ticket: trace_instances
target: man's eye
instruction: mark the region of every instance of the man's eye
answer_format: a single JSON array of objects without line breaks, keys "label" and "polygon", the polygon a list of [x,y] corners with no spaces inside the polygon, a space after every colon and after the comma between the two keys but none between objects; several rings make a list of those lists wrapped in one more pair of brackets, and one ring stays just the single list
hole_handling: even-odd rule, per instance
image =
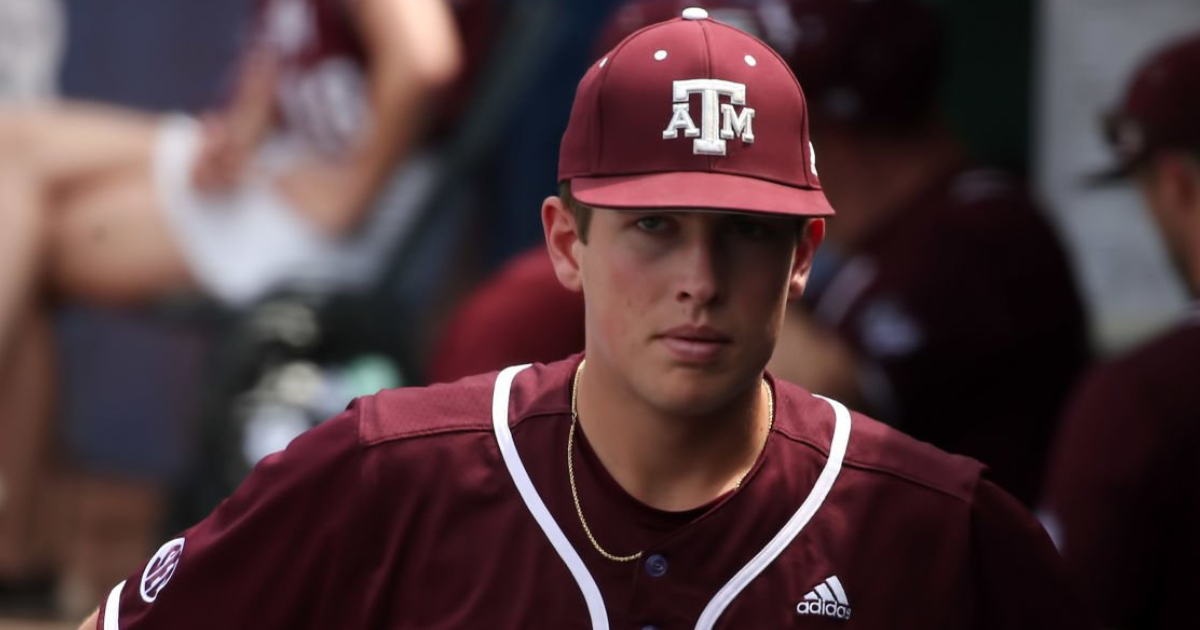
[{"label": "man's eye", "polygon": [[739,218],[733,221],[734,232],[740,236],[759,238],[767,236],[770,232],[770,227],[764,222],[748,218]]},{"label": "man's eye", "polygon": [[657,216],[647,216],[638,219],[637,223],[638,227],[647,232],[655,232],[663,230],[666,226],[666,221],[663,217]]}]

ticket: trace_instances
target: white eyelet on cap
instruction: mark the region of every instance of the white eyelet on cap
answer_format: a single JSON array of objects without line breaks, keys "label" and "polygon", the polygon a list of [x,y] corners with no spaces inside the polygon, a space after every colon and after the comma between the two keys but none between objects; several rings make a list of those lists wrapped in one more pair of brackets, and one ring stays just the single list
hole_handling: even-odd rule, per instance
[{"label": "white eyelet on cap", "polygon": [[682,14],[682,18],[686,20],[700,20],[707,19],[709,16],[708,12],[704,9],[699,7],[688,7],[683,10]]},{"label": "white eyelet on cap", "polygon": [[753,67],[757,65],[756,59],[751,55],[747,54],[744,58],[745,63],[749,66]]},{"label": "white eyelet on cap", "polygon": [[668,54],[666,50],[659,49],[654,54],[654,59],[657,61],[661,61],[667,58]]}]

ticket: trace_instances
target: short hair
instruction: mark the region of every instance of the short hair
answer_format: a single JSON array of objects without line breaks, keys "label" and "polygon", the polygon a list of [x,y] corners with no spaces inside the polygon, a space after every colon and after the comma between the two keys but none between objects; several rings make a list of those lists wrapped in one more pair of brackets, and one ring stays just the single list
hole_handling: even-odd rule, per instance
[{"label": "short hair", "polygon": [[559,196],[565,205],[573,214],[576,222],[577,230],[581,242],[587,245],[588,232],[592,215],[594,209],[578,200],[573,196],[570,180],[562,182],[559,186]]}]

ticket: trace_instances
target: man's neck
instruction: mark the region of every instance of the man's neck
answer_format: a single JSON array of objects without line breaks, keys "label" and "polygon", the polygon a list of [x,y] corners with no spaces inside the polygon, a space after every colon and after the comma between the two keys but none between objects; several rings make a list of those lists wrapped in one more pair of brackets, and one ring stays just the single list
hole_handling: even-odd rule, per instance
[{"label": "man's neck", "polygon": [[707,503],[736,487],[756,460],[765,443],[771,420],[766,387],[758,381],[720,408],[704,415],[685,415],[659,409],[632,390],[623,380],[607,373],[603,366],[588,363],[579,377],[578,420],[593,450],[612,478],[633,497],[654,508],[672,511],[691,509]]}]

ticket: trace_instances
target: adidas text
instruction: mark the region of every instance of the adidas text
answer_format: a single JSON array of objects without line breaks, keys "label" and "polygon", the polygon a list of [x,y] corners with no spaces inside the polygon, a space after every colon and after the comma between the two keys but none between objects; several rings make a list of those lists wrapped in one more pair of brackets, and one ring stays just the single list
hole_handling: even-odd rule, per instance
[{"label": "adidas text", "polygon": [[798,602],[796,609],[797,613],[801,615],[813,615],[831,617],[843,620],[849,620],[851,615],[851,611],[850,607],[839,604],[833,601],[806,601]]},{"label": "adidas text", "polygon": [[797,605],[796,610],[799,615],[812,616],[822,616],[845,620],[849,620],[851,615],[851,606],[844,587],[837,575],[831,575],[805,595]]}]

